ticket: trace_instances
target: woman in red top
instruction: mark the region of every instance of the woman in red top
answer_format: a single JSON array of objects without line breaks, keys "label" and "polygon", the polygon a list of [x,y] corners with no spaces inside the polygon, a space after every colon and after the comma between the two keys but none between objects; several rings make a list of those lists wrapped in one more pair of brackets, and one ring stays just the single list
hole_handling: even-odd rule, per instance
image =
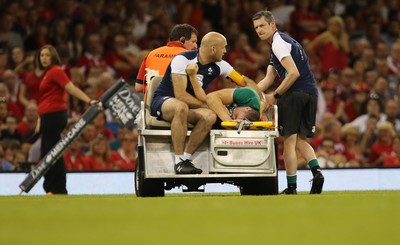
[{"label": "woman in red top", "polygon": [[322,90],[323,94],[322,95],[324,98],[326,102],[326,112],[331,112],[335,119],[337,119],[342,122],[346,122],[347,120],[346,113],[345,115],[344,108],[344,102],[338,97],[337,90],[337,85],[332,82],[333,81],[326,80],[322,82]]},{"label": "woman in red top", "polygon": [[107,127],[107,123],[106,116],[105,114],[100,114],[98,115],[93,120],[93,125],[95,126],[97,134],[100,134],[106,137],[110,141],[114,139],[115,137],[111,129]]},{"label": "woman in red top", "polygon": [[322,74],[327,75],[330,69],[343,70],[348,64],[348,56],[350,52],[350,48],[349,37],[344,26],[344,22],[340,16],[334,16],[329,19],[328,23],[328,27],[326,31],[320,34],[307,45],[306,50],[308,52],[310,59],[315,59],[321,63],[322,69]]},{"label": "woman in red top", "polygon": [[26,75],[33,67],[33,65],[34,55],[26,55],[24,49],[20,46],[15,46],[11,51],[10,67],[9,68],[13,70],[18,76],[19,79],[23,81],[25,79]]},{"label": "woman in red top", "polygon": [[[99,101],[90,99],[89,97],[72,83],[60,66],[61,64],[59,56],[56,49],[50,45],[45,45],[39,49],[35,58],[39,68],[45,71],[39,87],[39,101],[38,106],[40,118],[40,122],[36,128],[36,132],[40,131],[41,137],[41,159],[45,156],[61,138],[61,133],[66,126],[68,117],[67,108],[67,92],[72,95],[90,104],[95,104],[100,106]],[[43,187],[47,194],[67,194],[66,183],[66,170],[62,156],[50,169],[44,176],[44,182]]]},{"label": "woman in red top", "polygon": [[85,164],[87,165],[90,170],[101,170],[106,171],[119,169],[118,168],[113,162],[113,160],[111,157],[111,151],[106,137],[100,134],[90,142],[90,149],[85,158],[84,159]]},{"label": "woman in red top", "polygon": [[82,140],[81,136],[77,138],[64,153],[63,156],[67,171],[85,171],[89,170],[89,165],[88,167],[85,161],[85,155],[81,148]]},{"label": "woman in red top", "polygon": [[112,156],[113,162],[117,165],[119,169],[123,170],[127,170],[134,171],[136,164],[136,159],[137,155],[136,148],[138,134],[137,136],[137,130],[133,130],[125,129],[124,128],[123,135],[121,142],[121,146],[118,150],[114,151],[112,151]]},{"label": "woman in red top", "polygon": [[321,30],[325,28],[325,24],[322,19],[320,14],[313,10],[312,11],[311,0],[303,0],[301,1],[297,1],[295,8],[296,9],[291,12],[290,17],[291,33],[295,40],[298,40],[302,45],[314,39],[318,34]]},{"label": "woman in red top", "polygon": [[265,55],[262,55],[256,52],[256,50],[252,48],[249,42],[249,38],[247,34],[243,33],[237,33],[234,37],[232,49],[226,53],[226,61],[231,64],[232,64],[235,69],[242,74],[253,79],[255,79],[257,75],[257,72],[264,62],[266,62],[264,59]]},{"label": "woman in red top", "polygon": [[383,167],[400,167],[400,136],[398,135],[396,135],[393,141],[392,150],[392,152],[384,157]]},{"label": "woman in red top", "polygon": [[387,155],[391,154],[392,150],[393,141],[395,134],[396,134],[392,124],[389,122],[383,122],[378,125],[378,134],[377,139],[373,145],[372,144],[369,156],[369,166],[372,167],[379,167],[383,166],[384,160],[384,159]]},{"label": "woman in red top", "polygon": [[360,167],[364,165],[365,161],[365,160],[362,153],[363,149],[359,143],[358,145],[358,141],[360,137],[360,131],[358,127],[348,124],[342,127],[342,140],[344,147],[344,151],[343,153],[346,158],[346,163],[342,164],[344,165],[338,167]]},{"label": "woman in red top", "polygon": [[349,97],[345,102],[344,107],[344,111],[346,115],[348,123],[349,122],[351,122],[356,118],[361,115],[362,115],[362,108],[363,106],[366,102],[368,98],[369,89],[368,89],[366,84],[363,82],[359,82],[355,87],[352,92],[352,96]]},{"label": "woman in red top", "polygon": [[36,68],[35,69],[27,73],[24,80],[22,81],[20,89],[19,99],[21,103],[25,106],[27,106],[30,102],[34,101],[32,102],[38,103],[39,99],[39,88],[40,82],[43,77],[43,71],[40,70]]}]

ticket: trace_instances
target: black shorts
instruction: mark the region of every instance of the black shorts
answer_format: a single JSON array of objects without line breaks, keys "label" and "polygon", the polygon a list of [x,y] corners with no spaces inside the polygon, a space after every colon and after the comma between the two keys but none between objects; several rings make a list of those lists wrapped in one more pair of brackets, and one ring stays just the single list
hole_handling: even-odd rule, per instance
[{"label": "black shorts", "polygon": [[289,136],[293,134],[299,134],[308,137],[313,137],[316,129],[316,116],[317,104],[318,96],[312,95],[302,92],[293,91],[289,91],[282,96],[277,102],[278,108],[278,117],[279,133],[283,136]]},{"label": "black shorts", "polygon": [[162,115],[162,109],[161,111],[162,105],[167,99],[171,98],[173,97],[167,96],[157,96],[153,98],[150,108],[150,112],[151,116],[157,117],[157,119],[162,120],[163,120]]}]

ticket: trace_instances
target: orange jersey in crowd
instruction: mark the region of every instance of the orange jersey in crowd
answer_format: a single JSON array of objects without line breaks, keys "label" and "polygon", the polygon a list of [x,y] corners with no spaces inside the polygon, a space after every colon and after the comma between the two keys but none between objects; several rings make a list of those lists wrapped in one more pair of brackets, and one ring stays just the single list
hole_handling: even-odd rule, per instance
[{"label": "orange jersey in crowd", "polygon": [[146,79],[147,69],[151,70],[158,71],[158,75],[163,76],[169,64],[176,54],[187,51],[183,46],[183,44],[177,41],[172,41],[167,43],[167,45],[153,50],[149,53],[143,61],[141,65],[136,79],[136,83],[144,85],[144,91],[146,91]]}]

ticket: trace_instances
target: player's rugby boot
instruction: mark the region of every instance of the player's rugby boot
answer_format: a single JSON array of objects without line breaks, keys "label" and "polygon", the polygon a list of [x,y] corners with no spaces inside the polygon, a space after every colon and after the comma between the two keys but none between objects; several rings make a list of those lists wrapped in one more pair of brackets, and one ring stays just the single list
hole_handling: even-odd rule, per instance
[{"label": "player's rugby boot", "polygon": [[297,192],[296,188],[287,188],[281,192],[281,194],[288,195],[296,195],[297,193]]},{"label": "player's rugby boot", "polygon": [[191,160],[188,159],[184,160],[180,159],[183,160],[177,164],[175,164],[175,173],[178,174],[201,174],[202,172],[202,170],[198,168],[195,167],[191,161]]},{"label": "player's rugby boot", "polygon": [[312,186],[310,192],[310,194],[320,194],[322,192],[324,181],[324,177],[322,173],[320,172],[319,172],[309,181],[312,181]]}]

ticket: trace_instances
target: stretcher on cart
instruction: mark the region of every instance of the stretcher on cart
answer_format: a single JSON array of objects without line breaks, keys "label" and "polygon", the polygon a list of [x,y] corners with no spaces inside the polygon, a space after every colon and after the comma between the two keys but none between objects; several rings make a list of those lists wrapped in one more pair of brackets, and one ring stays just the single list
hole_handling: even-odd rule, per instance
[{"label": "stretcher on cart", "polygon": [[[205,191],[207,183],[224,183],[237,185],[242,195],[269,195],[278,194],[277,149],[274,139],[278,137],[277,122],[277,107],[271,107],[265,115],[266,121],[254,122],[245,121],[239,122],[222,122],[223,129],[212,129],[209,136],[192,156],[193,163],[203,170],[202,174],[194,175],[190,174],[176,175],[174,169],[174,152],[172,146],[170,124],[150,115],[150,105],[154,92],[162,77],[156,76],[148,82],[148,88],[145,101],[142,102],[138,125],[139,138],[138,143],[138,156],[135,174],[135,185],[136,195],[141,197],[154,196],[164,196],[166,190],[170,190],[177,187],[183,187],[183,191]],[[190,137],[190,126],[186,137]]]},{"label": "stretcher on cart", "polygon": [[237,129],[239,134],[242,130],[254,130],[273,129],[274,127],[274,123],[271,121],[255,121],[253,122],[246,119],[243,119],[245,120],[239,122],[237,121],[225,121],[221,123],[221,126],[227,129]]}]

